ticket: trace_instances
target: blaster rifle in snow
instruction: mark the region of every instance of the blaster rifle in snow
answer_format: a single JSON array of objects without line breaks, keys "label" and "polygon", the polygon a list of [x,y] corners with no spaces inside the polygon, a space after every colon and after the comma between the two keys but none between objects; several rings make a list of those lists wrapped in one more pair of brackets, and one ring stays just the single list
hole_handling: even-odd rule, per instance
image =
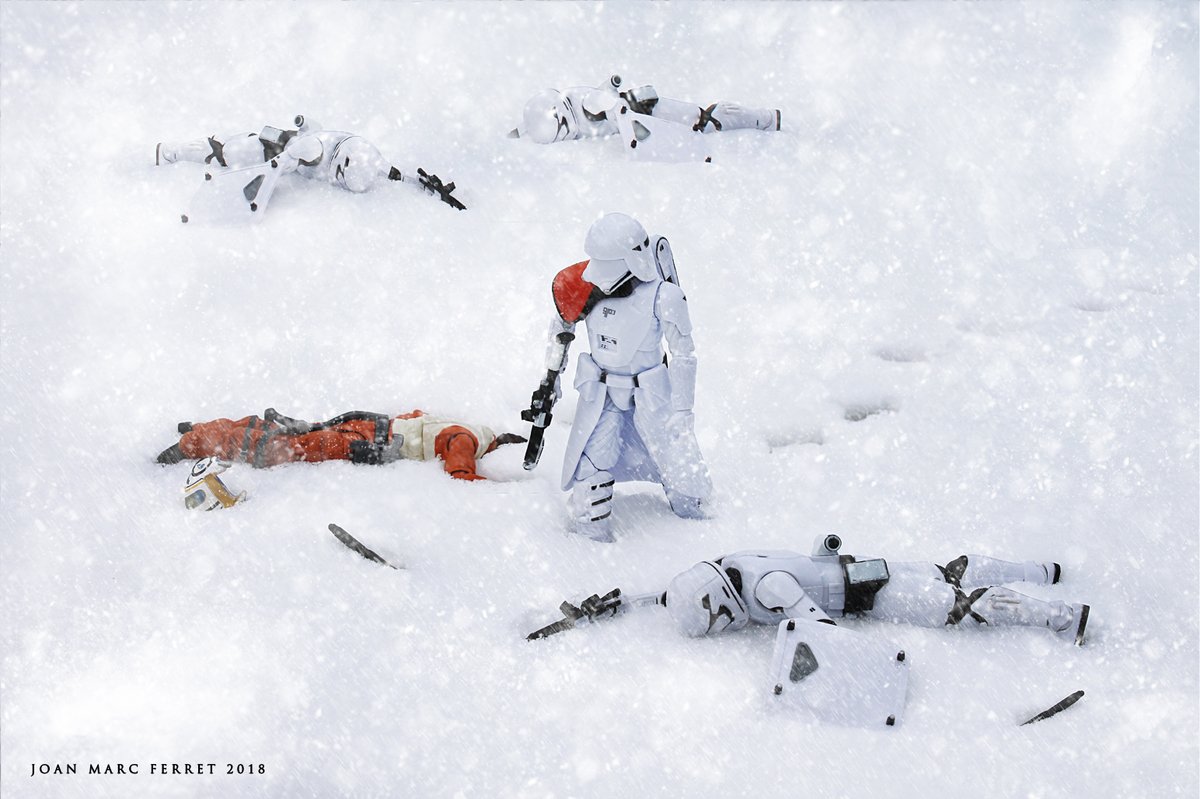
[{"label": "blaster rifle in snow", "polygon": [[530,408],[521,412],[521,419],[532,424],[523,463],[524,469],[531,470],[537,466],[543,450],[543,434],[552,421],[552,410],[556,401],[555,390],[560,374],[565,365],[569,346],[575,337],[573,333],[565,331],[555,335],[552,353],[548,358],[554,365],[547,369],[547,373],[532,396]]},{"label": "blaster rifle in snow", "polygon": [[665,594],[646,594],[630,596],[623,595],[618,587],[603,595],[593,594],[576,606],[567,601],[562,602],[559,609],[565,617],[527,635],[527,640],[538,640],[573,628],[580,624],[592,623],[606,617],[612,617],[633,609],[665,604]]},{"label": "blaster rifle in snow", "polygon": [[421,168],[417,169],[418,177],[414,178],[402,172],[393,166],[387,176],[391,180],[417,184],[428,193],[436,196],[441,200],[457,210],[466,210],[466,206],[451,194],[457,188],[453,181],[447,184],[442,181],[437,175],[427,173]]}]

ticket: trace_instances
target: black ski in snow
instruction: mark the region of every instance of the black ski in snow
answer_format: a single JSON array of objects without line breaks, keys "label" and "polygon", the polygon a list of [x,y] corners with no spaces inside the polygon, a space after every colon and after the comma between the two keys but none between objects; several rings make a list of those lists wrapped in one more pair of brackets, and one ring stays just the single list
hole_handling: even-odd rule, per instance
[{"label": "black ski in snow", "polygon": [[390,563],[375,552],[364,545],[343,528],[336,524],[330,523],[327,528],[341,543],[367,560],[399,570],[401,568]]},{"label": "black ski in snow", "polygon": [[1045,710],[1037,714],[1018,726],[1023,726],[1047,719],[1069,708],[1085,695],[1083,690],[1077,690]]}]

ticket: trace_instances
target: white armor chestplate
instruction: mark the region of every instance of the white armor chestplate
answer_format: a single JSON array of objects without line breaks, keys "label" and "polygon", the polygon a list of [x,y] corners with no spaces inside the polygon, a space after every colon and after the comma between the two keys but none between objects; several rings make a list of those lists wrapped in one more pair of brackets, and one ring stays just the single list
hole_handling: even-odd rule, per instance
[{"label": "white armor chestplate", "polygon": [[845,578],[838,556],[816,557],[805,556],[789,551],[750,551],[735,553],[721,558],[718,563],[725,569],[736,569],[741,575],[741,595],[746,602],[751,620],[757,623],[774,625],[787,618],[787,614],[765,607],[756,597],[756,587],[765,576],[773,572],[784,572],[796,580],[807,596],[831,617],[838,618],[842,616],[845,603]]},{"label": "white armor chestplate", "polygon": [[436,437],[449,426],[460,426],[470,431],[476,437],[477,443],[475,458],[482,458],[495,438],[493,431],[483,426],[466,424],[424,415],[412,418],[396,418],[392,420],[391,427],[393,440],[398,433],[404,437],[400,455],[405,459],[420,460],[431,460],[436,458],[435,447]]},{"label": "white armor chestplate", "polygon": [[606,297],[592,308],[585,319],[592,357],[604,371],[625,375],[633,375],[661,364],[663,355],[661,343],[663,333],[662,324],[654,312],[660,281],[654,281],[637,285],[629,297]]}]

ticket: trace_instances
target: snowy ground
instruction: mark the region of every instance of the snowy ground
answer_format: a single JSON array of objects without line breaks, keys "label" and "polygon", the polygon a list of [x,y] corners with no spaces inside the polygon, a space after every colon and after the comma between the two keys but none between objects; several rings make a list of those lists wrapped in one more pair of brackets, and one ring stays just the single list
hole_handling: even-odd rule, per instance
[{"label": "snowy ground", "polygon": [[[1195,796],[1200,789],[1198,584],[1197,4],[128,4],[4,3],[0,8],[2,215],[3,620],[0,724],[3,797],[345,796]],[[516,446],[483,460],[487,483],[455,483],[430,464],[234,467],[225,480],[252,500],[228,512],[188,514],[180,501],[185,469],[153,464],[178,422],[277,409],[313,419],[356,408],[398,412],[417,407],[511,430],[540,373],[552,273],[581,258],[586,226],[604,210],[628,211],[671,239],[690,300],[701,364],[696,422],[718,491],[711,521],[678,521],[653,486],[620,487],[613,546],[568,538],[556,478],[574,401],[563,401],[540,469],[524,473]],[[1037,594],[1093,604],[1090,643],[1078,650],[1038,630],[968,631],[846,625],[904,646],[913,665],[907,716],[901,728],[864,733],[773,711],[766,681],[773,631],[759,627],[714,640],[685,641],[655,612],[531,644],[522,639],[565,599],[612,588],[653,591],[696,560],[743,548],[799,548],[827,530],[841,533],[850,552],[944,561],[966,551],[1064,563],[1066,580]],[[363,197],[289,178],[256,228],[181,226],[177,216],[200,179],[198,166],[153,167],[154,142],[286,124],[297,112],[369,137],[400,167],[422,166],[460,184],[464,214],[399,185]],[[546,86],[602,81],[613,70],[675,97],[779,106],[785,131],[718,135],[713,165],[629,163],[610,140],[541,147],[504,138],[529,94]],[[334,520],[410,568],[397,573],[357,559],[324,530]],[[139,776],[29,776],[38,764],[139,763]],[[1088,696],[1063,717],[1028,728],[1016,723],[1078,687]],[[150,776],[150,763],[218,763],[214,776]],[[265,775],[225,775],[225,763],[265,764]]]}]

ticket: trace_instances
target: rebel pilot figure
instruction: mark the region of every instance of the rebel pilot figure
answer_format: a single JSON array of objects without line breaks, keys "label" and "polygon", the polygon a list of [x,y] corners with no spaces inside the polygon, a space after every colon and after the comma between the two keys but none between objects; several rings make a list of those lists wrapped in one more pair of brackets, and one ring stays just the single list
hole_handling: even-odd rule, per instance
[{"label": "rebel pilot figure", "polygon": [[[531,413],[545,411],[561,394],[557,375],[565,363],[577,323],[584,322],[590,351],[579,354],[574,384],[579,393],[574,423],[567,443],[561,478],[562,489],[571,491],[569,505],[574,531],[598,541],[612,541],[611,513],[614,482],[640,480],[661,483],[674,514],[684,518],[700,518],[711,491],[711,481],[694,433],[693,406],[697,366],[686,297],[676,281],[670,247],[664,237],[651,237],[637,220],[620,213],[607,214],[590,227],[583,247],[590,258],[560,271],[552,282],[556,312],[551,324],[547,364],[549,374],[532,398]],[[670,351],[669,363],[663,349],[664,337]]]}]

